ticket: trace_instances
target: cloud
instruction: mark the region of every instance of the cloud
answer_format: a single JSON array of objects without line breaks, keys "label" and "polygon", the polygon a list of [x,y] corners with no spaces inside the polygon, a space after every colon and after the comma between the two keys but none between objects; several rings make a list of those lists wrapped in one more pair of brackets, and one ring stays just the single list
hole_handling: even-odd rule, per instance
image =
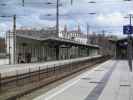
[{"label": "cloud", "polygon": [[[133,12],[133,8],[132,7],[133,1],[129,2],[124,2],[121,0],[94,0],[98,3],[94,4],[89,4],[88,2],[92,0],[74,0],[72,6],[70,0],[60,0],[60,3],[62,3],[62,5],[60,8],[60,29],[63,29],[64,25],[67,24],[69,29],[71,30],[76,28],[77,25],[80,24],[83,31],[86,32],[86,24],[87,22],[90,26],[90,30],[101,33],[102,30],[111,31],[116,33],[121,33],[122,29],[121,27],[122,25],[127,23],[127,20],[123,19],[123,16],[128,15],[126,14],[131,13]],[[5,3],[8,5],[5,7],[1,7],[0,5],[0,15],[11,15],[15,14],[18,16],[22,16],[17,18],[17,27],[21,27],[19,26],[26,27],[38,27],[55,26],[56,18],[56,5],[54,4],[50,5],[46,5],[46,2],[51,2],[56,3],[56,0],[26,0],[25,3],[25,7],[22,7],[22,3],[21,0],[1,0],[1,2]],[[2,19],[0,18],[1,21],[0,22],[3,22],[0,24],[1,28],[0,31],[4,31],[10,28],[11,28],[12,20],[13,19]],[[87,13],[95,12],[97,14],[95,15],[90,15]],[[53,15],[51,16],[47,16],[48,14]]]},{"label": "cloud", "polygon": [[124,18],[122,14],[118,12],[114,12],[114,13],[104,15],[102,14],[97,17],[97,20],[100,25],[108,26],[112,25],[113,26],[121,26],[123,24]]}]

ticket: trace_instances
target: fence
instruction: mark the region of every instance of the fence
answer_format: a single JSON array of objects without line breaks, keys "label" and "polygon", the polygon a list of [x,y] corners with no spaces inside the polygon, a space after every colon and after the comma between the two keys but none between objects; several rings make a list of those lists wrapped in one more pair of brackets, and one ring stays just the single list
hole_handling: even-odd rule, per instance
[{"label": "fence", "polygon": [[[50,83],[54,82],[62,78],[70,75],[86,68],[91,67],[91,66],[106,60],[109,58],[107,57],[100,57],[96,58],[83,61],[71,63],[69,63],[65,65],[58,66],[54,65],[53,67],[46,66],[48,67],[45,69],[43,69],[40,67],[39,66],[37,71],[31,71],[34,69],[30,68],[29,67],[28,73],[24,74],[22,74],[22,72],[16,70],[16,76],[12,77],[4,78],[0,78],[0,86],[1,92],[5,91],[9,91],[6,93],[5,93],[1,96],[0,95],[0,99],[4,99],[2,97],[5,97],[6,94],[6,99],[9,98],[16,98],[31,92]],[[9,93],[12,92],[12,95],[9,95],[7,97],[7,94],[11,94]],[[17,95],[16,93],[17,90]]]}]

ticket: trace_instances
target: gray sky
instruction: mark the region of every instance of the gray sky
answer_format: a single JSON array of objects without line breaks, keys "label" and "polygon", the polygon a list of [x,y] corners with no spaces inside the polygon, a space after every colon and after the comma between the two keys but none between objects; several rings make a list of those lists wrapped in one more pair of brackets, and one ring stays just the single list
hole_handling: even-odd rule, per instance
[{"label": "gray sky", "polygon": [[[76,29],[78,24],[80,24],[82,29],[82,31],[86,32],[86,24],[87,22],[90,26],[90,32],[94,32],[101,33],[102,30],[104,30],[109,34],[123,35],[122,34],[122,26],[129,23],[128,19],[124,19],[123,17],[130,13],[133,13],[133,1],[127,2],[128,1],[118,0],[73,0],[73,5],[71,5],[71,0],[59,0],[62,5],[62,7],[60,7],[60,29],[64,29],[63,28],[66,23],[70,31]],[[55,0],[25,0],[25,7],[22,7],[22,0],[0,0],[0,4],[6,3],[6,6],[0,6],[0,15],[11,15],[15,14],[18,16],[17,19],[17,27],[42,27],[55,26],[55,17],[56,19],[55,12],[55,5],[47,5],[45,4],[47,1],[55,3],[57,1]],[[8,29],[11,29],[12,25],[12,19],[10,18],[0,18],[0,31],[4,31]],[[93,4],[87,3],[90,1],[95,1],[96,3],[97,4]],[[97,14],[95,15],[90,15],[87,13],[91,13],[93,12]],[[53,16],[46,16],[47,14],[51,14]]]}]

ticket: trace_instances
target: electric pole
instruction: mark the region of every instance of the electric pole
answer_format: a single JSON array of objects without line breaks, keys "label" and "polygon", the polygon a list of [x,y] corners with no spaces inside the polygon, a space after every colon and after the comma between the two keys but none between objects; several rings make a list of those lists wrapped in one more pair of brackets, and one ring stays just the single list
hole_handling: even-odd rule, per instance
[{"label": "electric pole", "polygon": [[90,28],[89,24],[87,22],[87,34],[89,34]]},{"label": "electric pole", "polygon": [[89,44],[89,37],[90,27],[88,23],[87,24],[87,41]]},{"label": "electric pole", "polygon": [[25,2],[26,1],[22,0],[22,4],[23,8],[25,4]]},{"label": "electric pole", "polygon": [[16,15],[13,15],[13,52],[14,58],[13,56],[14,59],[13,60],[15,65],[16,61]]},{"label": "electric pole", "polygon": [[56,9],[56,33],[58,37],[59,34],[59,0],[57,0]]},{"label": "electric pole", "polygon": [[73,0],[71,0],[71,5],[73,5]]},{"label": "electric pole", "polygon": [[[130,35],[133,33],[128,34],[128,61],[130,70],[132,71],[132,35]],[[130,28],[132,28],[132,14],[129,14],[129,18]],[[131,30],[131,32],[132,32],[132,31]]]},{"label": "electric pole", "polygon": [[11,43],[10,43],[11,31],[9,29],[8,37],[9,49],[9,64],[11,64]]}]

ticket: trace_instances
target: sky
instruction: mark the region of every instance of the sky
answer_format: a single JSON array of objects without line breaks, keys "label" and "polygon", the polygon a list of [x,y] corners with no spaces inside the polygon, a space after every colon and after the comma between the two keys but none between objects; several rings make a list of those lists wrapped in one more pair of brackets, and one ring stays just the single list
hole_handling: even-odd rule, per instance
[{"label": "sky", "polygon": [[[129,23],[129,19],[123,18],[129,14],[133,14],[133,1],[115,0],[73,0],[73,2],[71,5],[71,0],[59,0],[61,6],[60,7],[60,30],[62,30],[66,24],[68,28],[68,30],[76,30],[78,25],[80,25],[83,32],[86,33],[87,29],[87,23],[90,27],[89,28],[90,33],[94,32],[98,33],[102,33],[103,29],[104,30],[106,34],[111,34],[119,36],[122,36],[122,26],[127,24]],[[39,28],[54,27],[56,23],[56,0],[25,0],[25,5],[23,8],[22,4],[22,0],[0,0],[0,16],[4,16],[3,15],[7,16],[11,16],[15,14],[17,15],[17,28],[23,27],[32,28]],[[2,18],[0,17],[0,32],[4,32],[10,29],[12,29],[12,18]],[[46,5],[46,2],[50,2],[54,4],[51,5]],[[97,3],[88,3],[91,1],[95,1]],[[88,13],[97,13],[93,15],[92,15]],[[6,4],[5,7],[1,5]],[[50,14],[52,16],[47,16]]]}]

